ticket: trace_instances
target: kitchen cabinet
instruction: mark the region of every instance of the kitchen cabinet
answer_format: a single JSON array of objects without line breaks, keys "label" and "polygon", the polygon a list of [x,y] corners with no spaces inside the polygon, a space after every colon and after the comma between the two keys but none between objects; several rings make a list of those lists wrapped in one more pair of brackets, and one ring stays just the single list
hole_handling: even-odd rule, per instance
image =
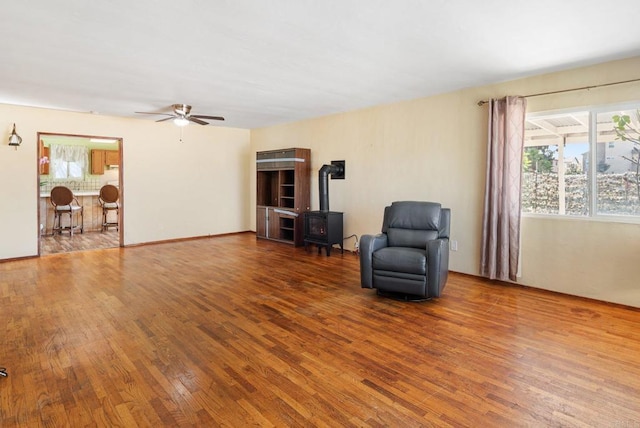
[{"label": "kitchen cabinet", "polygon": [[258,238],[270,239],[293,244],[297,246],[303,245],[304,224],[302,214],[310,209],[310,149],[298,148],[285,149],[259,152],[256,154],[257,190],[256,233]]},{"label": "kitchen cabinet", "polygon": [[105,165],[119,165],[120,161],[120,156],[119,151],[113,150],[91,149],[91,174],[98,175],[104,174],[105,170]]},{"label": "kitchen cabinet", "polygon": [[119,165],[120,161],[120,156],[119,151],[115,150],[105,150],[105,165]]},{"label": "kitchen cabinet", "polygon": [[46,158],[46,162],[40,164],[40,173],[43,175],[48,175],[50,171],[50,148],[48,147],[43,147],[41,154],[42,158]]},{"label": "kitchen cabinet", "polygon": [[105,168],[105,150],[95,149],[91,149],[91,174],[96,175],[100,175],[104,174]]},{"label": "kitchen cabinet", "polygon": [[[50,158],[50,148],[44,146],[44,142],[40,139],[40,174],[43,175],[48,175],[50,170],[49,168]],[[46,162],[43,163],[41,159],[46,158]]]}]

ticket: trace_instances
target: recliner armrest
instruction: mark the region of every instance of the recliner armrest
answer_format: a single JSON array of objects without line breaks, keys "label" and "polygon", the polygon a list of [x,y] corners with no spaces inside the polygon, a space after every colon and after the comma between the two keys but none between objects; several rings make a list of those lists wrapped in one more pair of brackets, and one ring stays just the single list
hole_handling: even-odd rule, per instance
[{"label": "recliner armrest", "polygon": [[373,252],[388,245],[387,234],[378,234],[376,235],[363,235],[360,240],[360,261],[361,283],[361,288],[373,288],[373,279],[372,256]]},{"label": "recliner armrest", "polygon": [[445,238],[438,239],[427,241],[427,259],[428,291],[429,297],[440,297],[441,293],[445,286],[448,276],[449,254],[449,240]]}]

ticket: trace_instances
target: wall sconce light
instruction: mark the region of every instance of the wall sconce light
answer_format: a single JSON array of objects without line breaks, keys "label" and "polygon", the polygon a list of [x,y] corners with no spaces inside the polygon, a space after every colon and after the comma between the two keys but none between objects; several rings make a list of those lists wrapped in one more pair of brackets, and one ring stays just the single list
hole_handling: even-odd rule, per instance
[{"label": "wall sconce light", "polygon": [[13,125],[13,129],[11,135],[9,136],[8,145],[16,147],[20,145],[22,141],[22,139],[16,132],[15,122]]}]

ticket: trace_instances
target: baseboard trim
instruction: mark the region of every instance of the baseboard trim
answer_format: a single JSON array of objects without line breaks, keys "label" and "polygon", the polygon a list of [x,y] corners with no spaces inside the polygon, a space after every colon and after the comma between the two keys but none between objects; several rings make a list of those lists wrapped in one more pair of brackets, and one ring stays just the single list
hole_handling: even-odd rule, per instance
[{"label": "baseboard trim", "polygon": [[204,235],[191,237],[177,238],[164,240],[141,242],[142,243],[127,244],[119,248],[131,248],[145,246],[161,244],[182,242],[196,240],[215,238],[227,236],[239,235],[248,233],[255,234],[255,232],[249,231],[242,231],[240,232],[233,232],[220,234],[210,235]]}]

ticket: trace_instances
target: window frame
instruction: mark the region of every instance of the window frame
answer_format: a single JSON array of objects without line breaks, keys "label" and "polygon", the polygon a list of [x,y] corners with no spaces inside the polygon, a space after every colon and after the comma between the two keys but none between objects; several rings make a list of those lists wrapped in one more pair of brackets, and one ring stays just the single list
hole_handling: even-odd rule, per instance
[{"label": "window frame", "polygon": [[587,182],[589,183],[588,198],[589,214],[582,216],[571,214],[547,213],[533,213],[521,211],[521,216],[531,218],[589,221],[615,223],[640,224],[640,215],[597,214],[597,205],[598,201],[597,196],[598,189],[597,184],[597,167],[595,167],[597,159],[597,118],[598,114],[610,112],[618,110],[623,111],[640,109],[640,101],[633,102],[628,102],[590,106],[583,106],[545,111],[531,112],[526,114],[526,119],[533,118],[539,118],[583,112],[589,112],[589,132],[588,136],[589,150],[588,157],[589,167],[587,173]]}]

